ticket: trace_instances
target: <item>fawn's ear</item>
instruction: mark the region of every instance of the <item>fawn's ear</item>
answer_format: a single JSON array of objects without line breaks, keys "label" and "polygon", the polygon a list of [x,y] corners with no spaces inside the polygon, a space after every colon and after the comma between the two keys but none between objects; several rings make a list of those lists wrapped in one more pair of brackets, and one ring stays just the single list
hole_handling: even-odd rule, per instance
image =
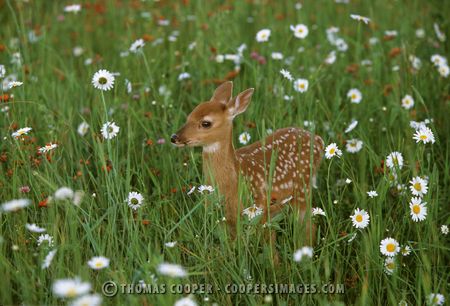
[{"label": "fawn's ear", "polygon": [[247,108],[250,103],[252,95],[254,91],[254,88],[249,88],[239,94],[228,103],[227,106],[229,112],[232,117],[233,118],[239,114],[244,112]]},{"label": "fawn's ear", "polygon": [[227,82],[222,83],[215,91],[211,99],[211,101],[213,101],[221,103],[225,105],[229,102],[232,96],[233,83],[231,81],[227,81]]}]

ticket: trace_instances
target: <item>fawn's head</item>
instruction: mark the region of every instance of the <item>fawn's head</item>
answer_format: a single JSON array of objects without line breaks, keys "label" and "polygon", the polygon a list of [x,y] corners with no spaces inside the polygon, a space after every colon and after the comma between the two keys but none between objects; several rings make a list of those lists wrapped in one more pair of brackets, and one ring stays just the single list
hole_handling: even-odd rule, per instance
[{"label": "fawn's head", "polygon": [[235,116],[245,111],[250,103],[254,89],[252,88],[245,90],[233,98],[232,95],[233,83],[229,81],[220,85],[215,91],[210,101],[204,102],[200,104],[188,115],[186,123],[181,129],[171,136],[171,142],[178,146],[207,146],[217,142],[222,139],[226,139],[232,128],[232,121]]}]

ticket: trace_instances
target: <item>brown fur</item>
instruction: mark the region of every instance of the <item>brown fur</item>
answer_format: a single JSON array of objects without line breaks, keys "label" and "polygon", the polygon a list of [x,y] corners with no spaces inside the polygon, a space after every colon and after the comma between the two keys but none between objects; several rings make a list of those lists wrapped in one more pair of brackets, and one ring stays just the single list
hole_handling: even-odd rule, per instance
[{"label": "brown fur", "polygon": [[[172,141],[179,146],[187,145],[192,146],[203,146],[203,168],[208,184],[216,183],[220,193],[224,195],[226,203],[225,209],[227,221],[233,232],[239,215],[243,207],[238,204],[238,177],[239,171],[249,183],[255,203],[264,210],[263,222],[277,214],[283,207],[285,202],[291,197],[290,204],[299,211],[300,220],[306,227],[306,237],[315,236],[315,228],[304,220],[310,188],[311,175],[315,175],[321,161],[324,144],[321,138],[317,135],[311,140],[312,135],[307,131],[294,127],[286,128],[277,130],[266,138],[263,142],[259,141],[236,150],[233,146],[232,135],[232,121],[235,116],[245,111],[251,100],[253,89],[248,89],[232,99],[232,82],[227,82],[217,88],[211,100],[198,105],[188,117],[185,125],[173,136]],[[202,126],[203,121],[210,121],[213,125],[208,128]],[[272,157],[274,162],[273,169],[273,176],[270,177],[270,168]]]}]

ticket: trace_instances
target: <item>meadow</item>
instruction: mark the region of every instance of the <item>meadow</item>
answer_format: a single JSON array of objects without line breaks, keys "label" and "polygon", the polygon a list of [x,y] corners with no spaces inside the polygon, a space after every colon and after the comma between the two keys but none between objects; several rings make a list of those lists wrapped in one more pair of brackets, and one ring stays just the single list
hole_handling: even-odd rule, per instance
[{"label": "meadow", "polygon": [[[450,79],[447,59],[450,54],[450,5],[443,0],[375,1],[350,0],[282,1],[259,0],[237,1],[82,1],[75,3],[62,1],[0,0],[0,248],[0,305],[421,305],[444,305],[449,299],[450,155]],[[280,127],[299,126],[322,137],[327,147],[310,204],[312,222],[317,225],[317,243],[306,249],[290,206],[264,226],[249,214],[241,214],[236,241],[230,238],[224,218],[223,198],[215,189],[210,193],[203,178],[201,148],[176,148],[170,144],[170,135],[179,129],[195,106],[210,99],[217,85],[229,80],[234,82],[234,95],[251,87],[256,89],[247,111],[235,118],[233,139],[236,148],[260,139]],[[183,293],[177,285],[206,284],[209,288]],[[295,291],[280,293],[270,289],[271,284],[295,285]],[[245,209],[253,205],[249,192],[243,187],[240,194]],[[265,230],[277,231],[276,246],[264,241]],[[274,247],[281,254],[278,266],[271,261]],[[139,293],[145,285],[165,293]],[[118,293],[107,293],[113,284],[117,285]]]}]

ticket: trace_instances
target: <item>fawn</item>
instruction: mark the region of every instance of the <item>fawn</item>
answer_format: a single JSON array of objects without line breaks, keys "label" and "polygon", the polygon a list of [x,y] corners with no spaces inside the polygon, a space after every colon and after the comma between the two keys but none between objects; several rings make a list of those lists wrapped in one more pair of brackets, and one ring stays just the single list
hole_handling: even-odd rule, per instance
[{"label": "fawn", "polygon": [[[262,220],[264,224],[268,217],[272,217],[282,209],[289,200],[293,207],[299,210],[300,221],[305,227],[305,237],[312,237],[312,244],[315,236],[315,227],[307,220],[303,220],[307,209],[307,199],[310,192],[310,181],[315,181],[315,174],[319,166],[324,148],[323,140],[317,135],[311,139],[312,135],[307,131],[294,127],[280,129],[267,136],[264,143],[259,142],[234,150],[232,138],[233,118],[246,110],[251,100],[254,89],[250,88],[242,92],[233,98],[232,93],[233,83],[229,81],[222,84],[216,89],[210,101],[201,103],[188,115],[186,124],[177,132],[171,136],[171,142],[179,147],[186,146],[203,146],[203,171],[208,183],[215,182],[220,193],[224,195],[226,219],[233,236],[239,212],[238,208],[242,209],[238,199],[238,181],[240,172],[249,183],[254,201],[264,212]],[[269,185],[270,175],[271,159],[274,160],[272,181]]]}]

